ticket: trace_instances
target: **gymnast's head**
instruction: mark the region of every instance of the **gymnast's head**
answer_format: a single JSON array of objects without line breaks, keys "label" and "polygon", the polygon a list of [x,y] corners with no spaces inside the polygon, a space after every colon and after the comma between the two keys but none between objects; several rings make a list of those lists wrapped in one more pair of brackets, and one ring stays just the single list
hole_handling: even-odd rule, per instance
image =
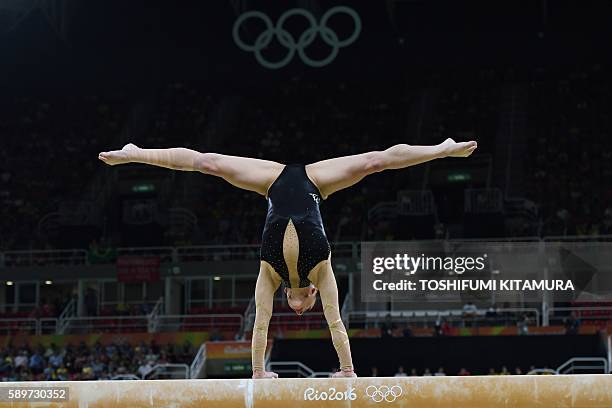
[{"label": "gymnast's head", "polygon": [[308,287],[298,288],[293,288],[285,287],[285,293],[287,297],[288,303],[290,308],[296,312],[296,314],[301,315],[310,310],[314,307],[316,300],[317,289],[312,283]]}]

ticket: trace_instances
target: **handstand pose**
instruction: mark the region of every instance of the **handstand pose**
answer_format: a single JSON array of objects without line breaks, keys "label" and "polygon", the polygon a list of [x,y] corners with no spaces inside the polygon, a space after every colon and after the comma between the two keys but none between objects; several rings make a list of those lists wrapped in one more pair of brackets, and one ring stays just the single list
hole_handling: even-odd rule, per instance
[{"label": "handstand pose", "polygon": [[125,145],[122,150],[99,153],[99,159],[110,165],[129,163],[143,163],[177,170],[196,171],[220,177],[237,187],[256,192],[266,197],[268,204],[268,211],[262,237],[260,269],[255,288],[256,315],[252,337],[252,358],[253,378],[277,378],[278,374],[265,371],[264,360],[269,323],[272,313],[274,294],[282,282],[289,305],[299,316],[314,306],[317,292],[320,293],[324,314],[330,330],[333,344],[339,357],[340,369],[334,376],[355,377],[348,336],[340,315],[338,292],[330,258],[331,253],[319,210],[319,202],[333,193],[356,184],[367,175],[389,169],[400,169],[443,157],[467,157],[477,148],[476,142],[456,142],[449,138],[442,143],[434,146],[413,146],[402,144],[384,150],[330,159],[306,165],[284,165],[277,162],[211,153],[202,153],[184,148],[156,149],[142,149],[132,144]]}]

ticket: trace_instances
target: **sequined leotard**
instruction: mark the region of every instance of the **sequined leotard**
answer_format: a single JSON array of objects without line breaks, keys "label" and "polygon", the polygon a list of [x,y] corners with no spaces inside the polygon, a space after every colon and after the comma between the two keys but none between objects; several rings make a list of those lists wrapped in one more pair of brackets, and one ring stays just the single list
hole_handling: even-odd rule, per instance
[{"label": "sequined leotard", "polygon": [[280,276],[287,287],[305,287],[311,285],[307,275],[320,262],[328,259],[330,252],[330,246],[326,236],[319,208],[321,193],[313,182],[309,179],[304,165],[286,165],[268,190],[268,211],[262,236],[261,259],[271,265]]}]

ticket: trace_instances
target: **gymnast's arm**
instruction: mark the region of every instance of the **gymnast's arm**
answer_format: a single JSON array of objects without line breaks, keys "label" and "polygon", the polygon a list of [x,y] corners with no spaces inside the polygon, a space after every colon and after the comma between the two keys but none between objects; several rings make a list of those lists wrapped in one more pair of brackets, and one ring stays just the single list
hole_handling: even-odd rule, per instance
[{"label": "gymnast's arm", "polygon": [[272,272],[262,264],[256,284],[255,293],[255,297],[256,315],[252,333],[252,362],[253,378],[276,378],[279,376],[275,373],[265,371],[265,353],[267,345],[268,331],[269,324],[272,314],[274,294],[280,285],[280,279],[275,277]]},{"label": "gymnast's arm", "polygon": [[318,273],[317,284],[323,307],[324,314],[330,330],[333,344],[338,356],[341,370],[334,374],[334,377],[355,377],[348,335],[340,314],[338,294],[338,290],[334,274],[330,265],[324,265]]}]

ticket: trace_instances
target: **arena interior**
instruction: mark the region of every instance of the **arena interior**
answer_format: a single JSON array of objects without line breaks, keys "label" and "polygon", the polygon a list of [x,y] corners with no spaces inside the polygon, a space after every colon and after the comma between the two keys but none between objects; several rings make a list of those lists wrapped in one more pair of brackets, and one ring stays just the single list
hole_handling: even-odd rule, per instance
[{"label": "arena interior", "polygon": [[[612,77],[611,73],[612,3],[606,0],[462,1],[423,0],[349,1],[308,0],[277,2],[235,0],[210,2],[27,0],[0,2],[0,381],[0,406],[114,407],[353,406],[455,407],[536,406],[612,407],[612,268],[612,178]],[[97,159],[98,153],[131,144],[153,148],[177,147],[299,164],[384,149],[396,144],[435,145],[447,139],[478,141],[478,149],[470,158],[435,160],[418,166],[374,174],[320,203],[339,292],[342,319],[349,335],[357,379],[329,379],[339,365],[321,303],[300,317],[289,308],[282,289],[276,293],[265,366],[281,378],[252,380],[251,343],[262,230],[267,210],[266,199],[208,175],[137,164],[109,167]],[[556,268],[577,286],[570,294],[544,289],[507,296],[493,291],[462,292],[446,300],[436,294],[371,301],[365,297],[363,248],[366,243],[394,243],[407,248],[450,247],[524,248],[546,265],[549,247],[559,251],[559,264],[539,267],[517,254],[506,276],[542,277]],[[20,389],[66,389],[71,399],[19,397]],[[500,270],[490,267],[484,273],[494,277]]]}]

